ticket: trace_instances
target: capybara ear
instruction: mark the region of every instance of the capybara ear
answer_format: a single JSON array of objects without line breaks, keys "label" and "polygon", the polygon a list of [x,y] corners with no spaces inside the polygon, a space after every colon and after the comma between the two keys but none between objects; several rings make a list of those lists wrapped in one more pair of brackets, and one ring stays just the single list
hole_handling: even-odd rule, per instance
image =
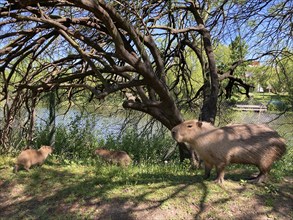
[{"label": "capybara ear", "polygon": [[196,123],[198,127],[202,127],[202,124],[204,124],[200,121],[199,121]]}]

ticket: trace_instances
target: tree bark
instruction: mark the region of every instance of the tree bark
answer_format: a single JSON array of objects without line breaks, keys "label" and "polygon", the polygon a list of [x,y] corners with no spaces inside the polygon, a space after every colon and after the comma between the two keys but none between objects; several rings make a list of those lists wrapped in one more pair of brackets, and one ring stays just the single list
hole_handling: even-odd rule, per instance
[{"label": "tree bark", "polygon": [[55,91],[51,91],[49,94],[49,139],[50,145],[51,147],[55,147],[55,143],[56,129],[56,104]]}]

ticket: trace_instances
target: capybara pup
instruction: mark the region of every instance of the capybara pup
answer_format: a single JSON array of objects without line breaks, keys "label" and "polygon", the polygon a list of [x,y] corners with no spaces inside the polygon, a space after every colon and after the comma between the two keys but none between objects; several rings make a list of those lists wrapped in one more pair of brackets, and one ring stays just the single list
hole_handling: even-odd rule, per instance
[{"label": "capybara pup", "polygon": [[22,151],[18,157],[17,158],[16,163],[14,168],[14,172],[17,172],[20,167],[22,167],[26,170],[29,171],[30,167],[34,165],[42,165],[48,156],[48,155],[52,153],[53,149],[51,146],[47,146],[43,145],[40,149],[36,150],[34,149],[29,149]]},{"label": "capybara pup", "polygon": [[252,164],[257,166],[260,171],[259,175],[251,181],[256,182],[260,182],[264,181],[274,161],[280,158],[285,153],[286,149],[284,140],[279,136],[277,132],[265,125],[249,124],[241,124],[229,125],[219,128],[214,127],[211,123],[194,120],[188,120],[176,126],[172,130],[172,135],[175,140],[180,143],[185,143],[189,148],[193,149],[198,153],[200,158],[204,161],[205,167],[205,177],[209,178],[211,169],[215,166],[216,167],[217,175],[215,182],[220,183],[224,182],[224,170],[227,165],[231,163]]},{"label": "capybara pup", "polygon": [[110,150],[108,150],[104,148],[100,148],[96,150],[95,149],[95,154],[98,155],[104,160],[112,164],[118,165],[124,167],[125,167],[130,165],[132,161],[128,154],[124,151]]}]

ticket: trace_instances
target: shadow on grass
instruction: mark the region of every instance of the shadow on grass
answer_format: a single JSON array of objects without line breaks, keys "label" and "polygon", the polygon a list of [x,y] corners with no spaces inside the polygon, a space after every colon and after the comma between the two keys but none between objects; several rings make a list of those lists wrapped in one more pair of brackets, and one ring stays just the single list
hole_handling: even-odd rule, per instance
[{"label": "shadow on grass", "polygon": [[[22,218],[43,219],[74,218],[117,219],[137,219],[136,216],[147,215],[172,198],[176,197],[180,192],[185,190],[189,186],[199,181],[199,179],[191,176],[167,174],[158,172],[154,173],[134,173],[115,167],[109,168],[105,171],[101,172],[97,168],[90,171],[71,172],[70,170],[58,169],[47,166],[34,169],[29,172],[21,171],[17,175],[11,174],[11,179],[1,182],[0,197],[0,214],[6,218]],[[167,195],[156,196],[156,193],[163,193],[166,188],[176,186],[169,190]]]},{"label": "shadow on grass", "polygon": [[[0,181],[0,212],[2,217],[13,219],[15,218],[20,219],[24,218],[37,219],[127,219],[131,220],[138,219],[176,219],[176,215],[172,211],[176,211],[180,218],[178,219],[201,219],[205,217],[207,212],[218,205],[227,203],[246,190],[251,190],[250,185],[229,189],[214,184],[209,181],[203,181],[201,174],[197,175],[179,174],[165,171],[141,171],[134,172],[130,169],[126,170],[117,167],[105,168],[98,168],[78,170],[65,169],[61,167],[51,166],[45,166],[33,170],[29,173],[23,171],[17,174],[11,174],[11,179]],[[231,179],[240,180],[243,173],[229,174],[226,179]],[[261,212],[245,213],[250,215],[251,219],[256,218]],[[267,199],[265,193],[256,197],[261,202]],[[246,216],[240,214],[235,219],[242,219]],[[273,205],[276,211],[282,208]],[[213,197],[212,194],[217,195]]]}]

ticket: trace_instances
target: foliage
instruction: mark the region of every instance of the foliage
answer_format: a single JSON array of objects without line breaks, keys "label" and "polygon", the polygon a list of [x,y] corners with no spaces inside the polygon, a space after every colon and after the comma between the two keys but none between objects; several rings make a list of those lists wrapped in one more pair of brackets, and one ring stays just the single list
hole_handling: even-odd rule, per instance
[{"label": "foliage", "polygon": [[[230,54],[230,58],[232,62],[243,61],[245,60],[248,53],[248,46],[245,40],[240,37],[241,36],[236,36],[229,46],[231,52]],[[239,64],[237,68],[235,71],[234,75],[245,79],[246,66],[247,68],[248,64],[246,63],[242,63],[240,66]]]},{"label": "foliage", "polygon": [[236,36],[234,40],[233,40],[229,46],[231,53],[230,57],[233,62],[240,60],[244,60],[246,56],[248,53],[248,46],[246,42],[240,37],[242,36]]},{"label": "foliage", "polygon": [[129,153],[130,155],[136,163],[144,163],[148,162],[157,163],[162,162],[163,157],[164,157],[168,150],[174,143],[169,134],[169,132],[163,133],[157,133],[149,135],[141,134],[136,130],[129,129],[121,137],[117,136],[116,137],[112,136],[108,136],[105,141],[105,147],[108,149],[119,150],[123,150]]},{"label": "foliage", "polygon": [[280,179],[281,181],[283,177],[287,175],[292,175],[293,169],[292,171],[293,163],[293,159],[292,161],[293,155],[293,140],[291,139],[289,144],[287,144],[287,151],[285,155],[281,158],[281,160],[274,164],[272,168],[272,172],[271,172],[274,177],[275,178],[279,181]]},{"label": "foliage", "polygon": [[271,111],[275,111],[282,112],[287,110],[288,108],[288,106],[282,101],[280,100],[282,99],[271,99],[268,103],[268,110]]},{"label": "foliage", "polygon": [[218,43],[215,47],[215,54],[217,62],[217,66],[219,70],[225,71],[229,71],[228,70],[232,62],[231,57],[231,48],[228,48],[230,47],[223,44]]},{"label": "foliage", "polygon": [[[73,160],[85,160],[85,161],[93,156],[94,149],[98,147],[98,132],[95,128],[95,120],[93,120],[93,116],[87,115],[77,114],[66,124],[61,123],[56,126],[56,130],[54,152],[60,159],[68,161]],[[50,145],[49,133],[49,126],[38,124],[36,131],[36,135],[35,146],[37,147],[41,145]]]},{"label": "foliage", "polygon": [[[76,114],[69,122],[65,124],[61,123],[56,126],[56,135],[54,155],[56,155],[57,159],[64,162],[92,163],[98,156],[93,155],[95,148],[104,147],[111,150],[123,150],[130,154],[135,163],[139,163],[152,162],[156,163],[161,162],[168,149],[169,149],[174,142],[171,138],[168,131],[164,130],[164,132],[160,131],[153,134],[146,134],[149,131],[141,132],[132,128],[127,129],[122,135],[114,134],[109,134],[106,136],[102,136],[96,125],[96,119],[89,115]],[[36,148],[42,145],[49,145],[50,142],[49,137],[49,126],[39,124],[36,130],[36,135],[35,146]]]},{"label": "foliage", "polygon": [[271,72],[271,68],[267,67],[269,66],[262,65],[258,65],[260,66],[251,66],[247,67],[247,71],[250,75],[249,79],[248,79],[250,84],[251,83],[254,87],[254,91],[258,92],[259,86],[266,90],[271,82],[273,82],[277,79],[272,77],[274,77],[274,76]]},{"label": "foliage", "polygon": [[287,101],[291,107],[291,110],[293,110],[293,56],[292,51],[286,49],[283,51],[285,51],[283,55],[276,60],[276,65],[277,65],[276,69],[277,75],[279,79],[279,86],[281,91],[286,92],[288,93],[288,97]]}]

